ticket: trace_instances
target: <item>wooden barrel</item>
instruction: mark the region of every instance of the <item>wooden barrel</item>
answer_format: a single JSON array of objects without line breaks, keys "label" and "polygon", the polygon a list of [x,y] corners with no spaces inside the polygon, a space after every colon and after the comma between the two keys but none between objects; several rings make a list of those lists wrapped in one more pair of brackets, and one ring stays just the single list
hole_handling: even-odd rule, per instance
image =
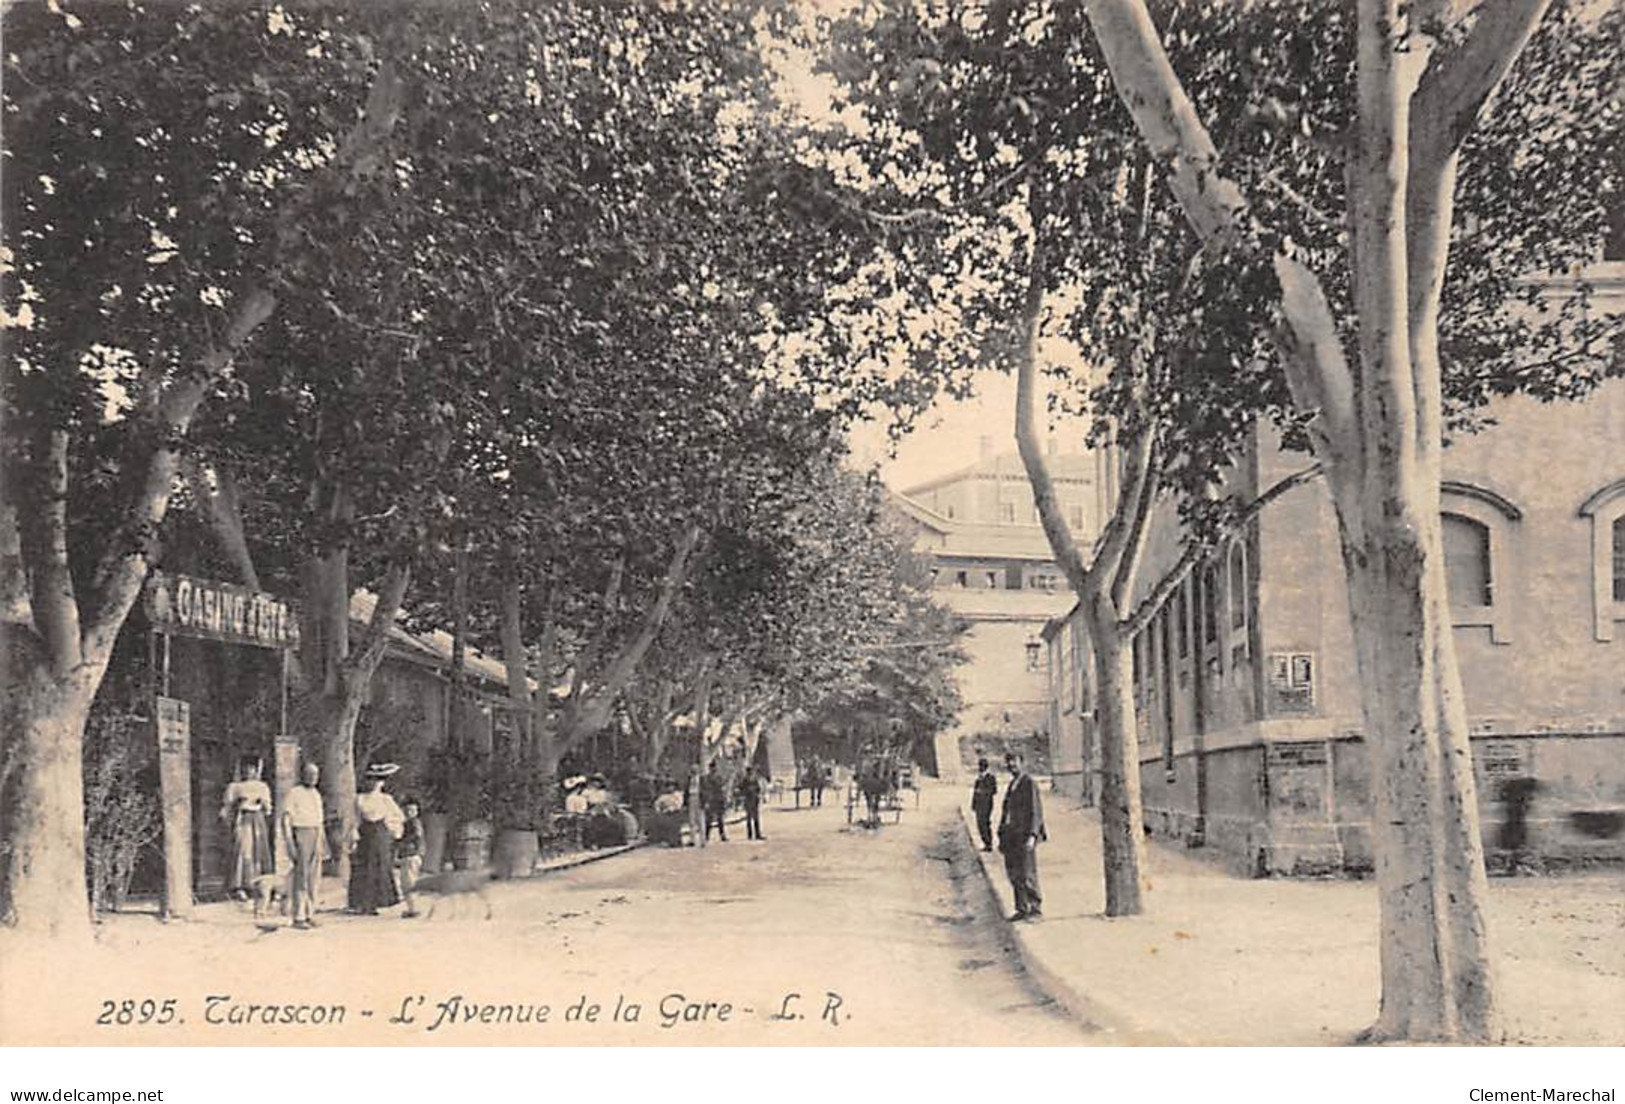
[{"label": "wooden barrel", "polygon": [[425,813],[421,820],[424,832],[423,873],[428,874],[439,873],[445,865],[449,832],[449,819],[444,813]]},{"label": "wooden barrel", "polygon": [[455,867],[460,870],[471,870],[482,869],[490,865],[493,830],[490,822],[482,820],[467,821],[459,825],[453,838],[452,854]]},{"label": "wooden barrel", "polygon": [[493,875],[497,878],[510,878],[527,877],[532,874],[539,855],[538,835],[534,830],[504,829],[497,834],[494,852]]}]

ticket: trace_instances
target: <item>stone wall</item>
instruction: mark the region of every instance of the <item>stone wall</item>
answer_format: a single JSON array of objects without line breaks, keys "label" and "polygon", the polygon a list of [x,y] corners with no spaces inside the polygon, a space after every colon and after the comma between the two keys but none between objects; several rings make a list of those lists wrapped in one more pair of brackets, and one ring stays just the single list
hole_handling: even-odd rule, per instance
[{"label": "stone wall", "polygon": [[[1279,740],[1229,746],[1204,754],[1206,810],[1197,801],[1198,758],[1190,752],[1177,756],[1171,772],[1161,758],[1141,763],[1147,832],[1152,836],[1203,848],[1210,857],[1237,872],[1257,876],[1365,873],[1372,869],[1371,802],[1364,741],[1357,736],[1326,739]],[[1479,737],[1472,740],[1480,817],[1487,860],[1492,870],[1533,869],[1600,862],[1625,862],[1625,776],[1618,767],[1625,759],[1625,732],[1606,733],[1533,733]]]}]

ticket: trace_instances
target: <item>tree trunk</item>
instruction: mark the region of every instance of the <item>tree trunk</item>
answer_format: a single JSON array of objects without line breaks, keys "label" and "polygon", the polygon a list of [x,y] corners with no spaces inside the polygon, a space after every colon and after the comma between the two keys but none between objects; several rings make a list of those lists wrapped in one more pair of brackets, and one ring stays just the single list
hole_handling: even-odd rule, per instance
[{"label": "tree trunk", "polygon": [[1157,491],[1154,440],[1148,431],[1125,443],[1123,491],[1113,504],[1113,514],[1088,566],[1062,512],[1035,426],[1037,344],[1044,287],[1045,244],[1039,229],[1041,218],[1034,212],[1035,234],[1022,321],[1022,353],[1017,365],[1016,434],[1019,452],[1033,488],[1035,505],[1055,558],[1076,595],[1088,628],[1095,672],[1096,734],[1103,758],[1100,794],[1106,911],[1107,916],[1139,915],[1143,910],[1144,836],[1135,709],[1132,693],[1132,655],[1123,645],[1129,635],[1120,616],[1131,592]]},{"label": "tree trunk", "polygon": [[329,844],[335,853],[337,875],[342,885],[348,886],[351,870],[350,842],[357,829],[355,804],[358,791],[354,746],[355,729],[370,688],[370,678],[364,681],[346,678],[339,693],[323,695],[313,708],[315,731],[321,750],[322,787],[327,821],[338,821],[338,828],[330,834]]},{"label": "tree trunk", "polygon": [[[1382,905],[1382,1006],[1374,1036],[1417,1040],[1490,1041],[1499,1033],[1484,921],[1485,878],[1465,712],[1445,591],[1437,488],[1443,421],[1437,326],[1450,235],[1457,154],[1485,105],[1536,29],[1550,0],[1516,0],[1480,5],[1464,35],[1436,42],[1431,24],[1447,13],[1383,0],[1360,0],[1357,28],[1358,84],[1357,139],[1349,172],[1349,216],[1361,355],[1358,375],[1351,373],[1323,287],[1299,261],[1276,256],[1284,327],[1276,336],[1295,406],[1305,415],[1337,507],[1371,756],[1374,838]],[[1170,164],[1172,189],[1205,243],[1219,243],[1248,220],[1245,204],[1168,60],[1143,0],[1087,0],[1088,15],[1122,98],[1154,152]]]},{"label": "tree trunk", "polygon": [[510,569],[503,586],[500,631],[509,697],[515,708],[516,736],[525,761],[533,761],[533,741],[534,720],[525,649],[522,631],[522,588],[516,574]]},{"label": "tree trunk", "polygon": [[91,922],[86,887],[85,819],[83,797],[82,739],[87,716],[106,661],[92,671],[82,668],[66,679],[57,679],[41,668],[24,673],[11,668],[7,676],[19,680],[9,691],[16,696],[7,711],[8,739],[19,760],[15,784],[7,790],[8,806],[0,815],[9,848],[5,856],[4,900],[0,904],[5,923],[21,934],[71,941],[90,939]]},{"label": "tree trunk", "polygon": [[[1348,442],[1364,461],[1353,478],[1338,479],[1338,512],[1372,767],[1373,835],[1381,909],[1382,1001],[1374,1037],[1426,1041],[1495,1041],[1498,1029],[1484,918],[1487,893],[1466,714],[1455,655],[1444,568],[1439,496],[1442,405],[1436,334],[1438,290],[1442,283],[1453,158],[1438,161],[1436,149],[1410,149],[1412,102],[1428,53],[1406,47],[1397,0],[1362,0],[1359,7],[1357,140],[1349,174],[1354,300],[1359,319],[1359,440]],[[1412,152],[1423,164],[1418,195],[1410,197]]]},{"label": "tree trunk", "polygon": [[[657,638],[668,617],[676,595],[686,579],[701,536],[699,528],[692,525],[679,539],[656,597],[634,636],[626,643],[607,666],[599,684],[589,691],[583,690],[583,672],[578,668],[576,673],[577,693],[573,693],[557,732],[557,754],[561,756],[602,729],[610,721],[615,704]],[[611,593],[618,591],[617,584],[612,586]]]},{"label": "tree trunk", "polygon": [[701,672],[695,692],[694,705],[696,740],[698,749],[696,764],[697,769],[689,789],[689,807],[691,831],[696,842],[702,848],[706,846],[703,813],[700,802],[700,784],[709,762],[706,745],[706,732],[709,727],[713,686],[713,658],[708,655],[702,661]]},{"label": "tree trunk", "polygon": [[1132,679],[1132,654],[1122,634],[1116,609],[1105,595],[1095,594],[1083,606],[1090,637],[1095,686],[1096,736],[1101,752],[1100,808],[1107,916],[1128,916],[1143,913],[1145,840],[1138,753],[1138,738]]},{"label": "tree trunk", "polygon": [[1382,1040],[1495,1042],[1500,1034],[1484,908],[1488,892],[1466,716],[1452,638],[1435,490],[1417,485],[1389,504],[1392,520],[1352,539],[1345,529],[1343,549],[1368,738],[1373,797],[1372,826],[1381,912],[1381,1010],[1371,1035]]},{"label": "tree trunk", "polygon": [[646,735],[647,741],[645,760],[647,770],[651,773],[659,773],[660,765],[669,737],[673,701],[675,694],[675,681],[670,678],[662,678],[653,713]]},{"label": "tree trunk", "polygon": [[370,695],[372,679],[386,651],[389,632],[409,584],[411,570],[399,566],[391,568],[377,597],[364,648],[353,653],[350,644],[348,554],[342,547],[309,562],[305,573],[306,607],[316,639],[306,636],[307,670],[320,674],[306,701],[307,724],[318,745],[324,807],[328,823],[339,822],[328,842],[336,853],[337,875],[347,886],[351,867],[348,844],[356,829],[356,769],[354,749],[354,730]]}]

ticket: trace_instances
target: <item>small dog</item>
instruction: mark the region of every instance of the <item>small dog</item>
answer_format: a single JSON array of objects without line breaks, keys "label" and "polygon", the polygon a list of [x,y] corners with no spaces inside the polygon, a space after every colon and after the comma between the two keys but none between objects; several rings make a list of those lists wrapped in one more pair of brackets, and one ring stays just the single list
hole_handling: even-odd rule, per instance
[{"label": "small dog", "polygon": [[286,915],[289,907],[289,874],[272,872],[260,875],[252,880],[253,900],[253,914],[256,919],[261,919],[271,915],[274,907],[277,914]]},{"label": "small dog", "polygon": [[428,910],[425,919],[432,918],[437,907],[444,898],[472,895],[485,905],[485,918],[488,922],[493,916],[493,908],[486,890],[492,879],[492,871],[488,868],[466,870],[447,870],[434,874],[425,875],[418,879],[413,888],[415,893],[426,893],[435,895],[437,899]]}]

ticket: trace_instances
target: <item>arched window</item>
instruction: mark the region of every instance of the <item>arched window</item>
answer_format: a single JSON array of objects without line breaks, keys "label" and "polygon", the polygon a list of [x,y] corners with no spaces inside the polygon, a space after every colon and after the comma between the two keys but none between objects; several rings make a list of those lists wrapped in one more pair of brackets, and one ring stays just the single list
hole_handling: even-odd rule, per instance
[{"label": "arched window", "polygon": [[1210,644],[1217,642],[1218,634],[1219,574],[1215,566],[1209,565],[1203,570],[1200,600],[1201,608],[1203,641]]},{"label": "arched window", "polygon": [[1178,656],[1183,659],[1189,656],[1189,634],[1187,593],[1189,585],[1188,579],[1176,589],[1174,601],[1174,614]]},{"label": "arched window", "polygon": [[1612,522],[1612,571],[1611,588],[1612,598],[1615,603],[1625,603],[1625,514],[1622,514]]},{"label": "arched window", "polygon": [[1592,521],[1592,589],[1594,612],[1594,638],[1599,641],[1612,641],[1617,622],[1625,621],[1625,478],[1596,491],[1582,506],[1579,513]]},{"label": "arched window", "polygon": [[1230,624],[1233,629],[1244,629],[1247,624],[1247,594],[1245,546],[1238,541],[1230,550],[1229,559],[1229,571],[1228,594],[1230,610]]},{"label": "arched window", "polygon": [[1513,617],[1512,600],[1516,592],[1517,565],[1514,558],[1514,525],[1522,519],[1521,511],[1506,498],[1487,488],[1448,480],[1442,484],[1441,532],[1452,624],[1456,627],[1488,626],[1492,643],[1511,643]]},{"label": "arched window", "polygon": [[1489,526],[1458,514],[1446,513],[1442,515],[1443,540],[1448,590],[1451,606],[1486,607],[1493,605],[1493,582]]}]

